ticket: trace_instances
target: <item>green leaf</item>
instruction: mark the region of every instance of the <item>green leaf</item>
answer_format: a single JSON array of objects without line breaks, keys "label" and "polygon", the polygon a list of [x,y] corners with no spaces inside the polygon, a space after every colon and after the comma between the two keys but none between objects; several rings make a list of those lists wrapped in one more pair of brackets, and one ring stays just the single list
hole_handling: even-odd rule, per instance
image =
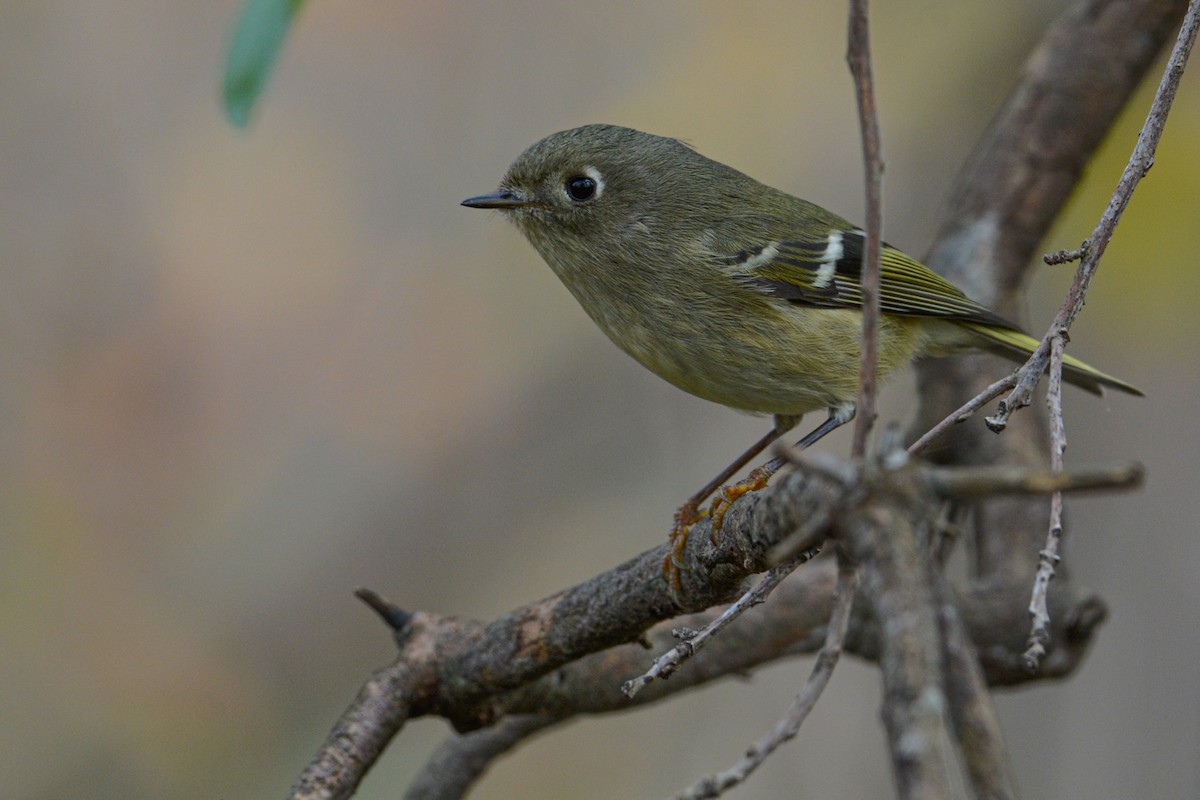
[{"label": "green leaf", "polygon": [[266,84],[290,25],[305,0],[247,0],[234,32],[227,59],[223,84],[223,100],[225,111],[231,123],[238,127],[246,127],[253,109]]}]

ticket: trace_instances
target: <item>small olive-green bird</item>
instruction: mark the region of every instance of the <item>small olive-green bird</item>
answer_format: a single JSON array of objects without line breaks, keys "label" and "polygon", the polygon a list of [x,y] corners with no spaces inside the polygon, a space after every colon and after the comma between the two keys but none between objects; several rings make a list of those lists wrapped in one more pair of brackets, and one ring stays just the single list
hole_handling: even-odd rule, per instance
[{"label": "small olive-green bird", "polygon": [[[619,347],[651,371],[689,393],[740,410],[774,415],[776,429],[689,502],[692,516],[704,498],[807,412],[828,408],[830,417],[801,443],[805,446],[853,417],[860,364],[863,230],[821,207],[761,183],[728,166],[705,157],[680,141],[599,123],[556,133],[527,148],[508,169],[497,192],[463,201],[464,206],[501,210],[520,230],[601,329]],[[882,249],[878,373],[882,379],[915,357],[947,355],[982,349],[1024,362],[1039,343],[901,251],[886,245]],[[1096,394],[1105,386],[1140,395],[1137,388],[1067,356],[1063,378]]]}]

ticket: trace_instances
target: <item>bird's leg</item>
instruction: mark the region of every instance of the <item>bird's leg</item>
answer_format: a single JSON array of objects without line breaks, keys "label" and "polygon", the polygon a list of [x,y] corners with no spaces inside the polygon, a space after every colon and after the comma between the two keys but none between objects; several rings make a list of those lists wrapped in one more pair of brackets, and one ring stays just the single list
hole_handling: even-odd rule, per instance
[{"label": "bird's leg", "polygon": [[[723,485],[737,471],[798,422],[799,417],[785,417],[776,415],[776,427],[761,439],[677,511],[671,537],[672,551],[663,561],[663,577],[675,591],[681,590],[680,565],[690,527],[706,515],[698,510],[700,505],[710,493],[717,493],[707,513],[712,520],[712,535],[714,544],[723,524],[724,517],[731,504],[745,494],[765,487],[771,478],[786,462],[776,457],[754,470],[741,482],[731,485]],[[827,419],[796,443],[796,449],[805,449],[829,433],[853,419],[856,409],[852,402],[830,408]]]},{"label": "bird's leg", "polygon": [[[787,462],[780,458],[774,458],[752,471],[745,479],[735,484],[721,487],[711,505],[708,514],[712,521],[711,535],[714,543],[722,528],[725,515],[732,503],[744,495],[764,488],[772,477]],[[802,450],[812,445],[829,433],[853,419],[855,412],[855,406],[851,405],[832,407],[826,420],[796,443],[795,449]]]},{"label": "bird's leg", "polygon": [[[742,481],[720,488],[710,507],[708,514],[712,520],[711,533],[714,543],[722,528],[725,515],[732,504],[743,495],[764,488],[772,477],[787,461],[780,458],[774,458],[754,470]],[[796,443],[795,448],[801,450],[810,446],[829,433],[852,419],[854,415],[854,406],[830,408],[827,419]]]}]

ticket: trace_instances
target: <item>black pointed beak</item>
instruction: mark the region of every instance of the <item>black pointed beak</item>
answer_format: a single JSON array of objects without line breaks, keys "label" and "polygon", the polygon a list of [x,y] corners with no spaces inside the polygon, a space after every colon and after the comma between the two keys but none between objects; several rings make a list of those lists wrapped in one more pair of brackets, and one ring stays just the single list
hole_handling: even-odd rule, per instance
[{"label": "black pointed beak", "polygon": [[535,207],[541,204],[527,200],[508,190],[504,190],[489,194],[470,198],[462,201],[461,205],[472,208],[508,210],[527,207]]}]

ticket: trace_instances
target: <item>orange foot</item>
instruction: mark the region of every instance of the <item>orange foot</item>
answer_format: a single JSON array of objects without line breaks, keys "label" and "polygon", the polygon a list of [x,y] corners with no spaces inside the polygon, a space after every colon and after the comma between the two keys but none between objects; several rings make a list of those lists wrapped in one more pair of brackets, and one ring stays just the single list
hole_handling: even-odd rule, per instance
[{"label": "orange foot", "polygon": [[675,592],[682,591],[681,570],[683,554],[691,528],[708,514],[700,511],[696,502],[690,501],[679,508],[675,513],[670,538],[671,550],[664,559],[662,565],[662,574],[669,587]]},{"label": "orange foot", "polygon": [[759,490],[765,487],[776,470],[771,461],[752,471],[740,482],[720,487],[707,511],[700,511],[695,497],[676,511],[670,536],[671,550],[663,560],[662,571],[664,579],[675,592],[682,591],[681,568],[684,550],[692,527],[706,516],[712,518],[711,541],[716,546],[727,511],[734,502],[745,494]]},{"label": "orange foot", "polygon": [[753,470],[740,482],[722,487],[717,493],[710,506],[708,513],[712,520],[711,536],[714,546],[722,529],[725,516],[732,504],[744,495],[765,488],[775,471],[770,462]]}]

